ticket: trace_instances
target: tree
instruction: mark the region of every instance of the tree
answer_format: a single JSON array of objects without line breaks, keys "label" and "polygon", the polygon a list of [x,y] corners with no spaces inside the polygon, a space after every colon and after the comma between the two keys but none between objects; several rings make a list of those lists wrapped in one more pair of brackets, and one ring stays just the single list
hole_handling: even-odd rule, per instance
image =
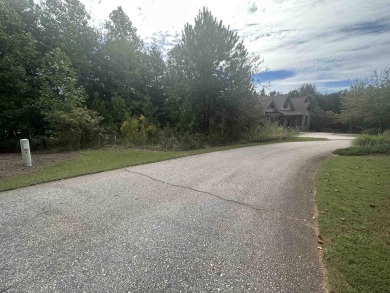
[{"label": "tree", "polygon": [[345,89],[344,91],[334,92],[336,93],[322,94],[319,98],[319,107],[325,111],[331,111],[334,113],[339,114],[340,112],[340,104],[342,95],[346,93]]},{"label": "tree", "polygon": [[361,130],[366,129],[375,128],[379,130],[384,130],[390,128],[390,69],[386,69],[381,72],[375,72],[370,76],[364,79],[357,80],[352,84],[349,92],[342,96],[341,101],[341,110],[340,120],[341,122],[350,126],[350,130],[355,129]]},{"label": "tree", "polygon": [[146,67],[146,74],[145,78],[146,86],[146,95],[143,107],[143,113],[147,119],[155,124],[166,125],[169,119],[169,107],[167,102],[166,79],[167,67],[165,63],[160,48],[153,46],[149,48],[144,56]]},{"label": "tree", "polygon": [[107,31],[106,35],[106,39],[113,41],[123,40],[135,47],[136,49],[140,49],[142,45],[140,38],[137,34],[137,30],[132,24],[129,18],[123,10],[121,6],[118,6],[118,8],[110,13],[109,20],[105,22],[105,28]]},{"label": "tree", "polygon": [[13,6],[10,5],[9,1],[0,0],[0,133],[1,141],[8,141],[13,145],[19,136],[29,137],[33,131],[32,126],[34,114],[30,106],[34,96],[34,88],[33,84],[37,55],[36,46],[36,42],[32,35],[27,31],[27,27]]},{"label": "tree", "polygon": [[256,115],[251,111],[255,108],[248,108],[249,104],[256,103],[252,79],[252,74],[261,63],[258,57],[251,56],[246,49],[236,33],[225,27],[221,21],[217,21],[207,9],[203,8],[196,17],[194,25],[188,24],[184,28],[181,41],[170,53],[170,63],[174,65],[176,74],[184,77],[179,79],[185,81],[181,88],[186,93],[181,97],[176,98],[189,99],[194,110],[197,123],[196,130],[206,134],[215,131],[230,139],[234,139],[248,127],[248,122],[246,118],[255,119]]},{"label": "tree", "polygon": [[43,117],[45,134],[51,144],[66,147],[69,149],[76,149],[87,146],[93,142],[99,140],[100,129],[99,124],[101,119],[95,111],[87,109],[85,105],[87,98],[84,88],[78,85],[77,75],[68,56],[60,48],[56,48],[45,54],[42,60],[41,65],[38,69],[38,77],[40,85],[39,91],[40,95],[35,107],[40,111]]},{"label": "tree", "polygon": [[126,107],[129,113],[133,112],[140,115],[142,111],[142,102],[144,98],[146,85],[145,81],[146,71],[144,61],[144,55],[141,51],[142,43],[136,32],[136,30],[127,16],[123,11],[121,7],[119,7],[110,13],[109,19],[105,24],[106,33],[103,36],[103,44],[98,54],[100,55],[98,77],[100,85],[100,98],[106,100],[111,104],[113,97],[121,97],[126,103]]},{"label": "tree", "polygon": [[89,24],[90,16],[85,9],[85,6],[78,0],[41,0],[37,12],[39,19],[39,30],[35,32],[41,52],[46,53],[57,47],[61,49],[68,56],[71,61],[80,81],[85,87],[89,87],[89,83],[95,78],[92,78],[95,57],[94,56],[99,45],[98,33]]},{"label": "tree", "polygon": [[85,104],[87,96],[83,87],[79,86],[76,73],[72,67],[72,63],[68,56],[60,48],[56,48],[45,54],[38,69],[38,78],[40,82],[40,95],[39,108],[45,113],[60,109],[68,109],[72,107],[78,107]]}]

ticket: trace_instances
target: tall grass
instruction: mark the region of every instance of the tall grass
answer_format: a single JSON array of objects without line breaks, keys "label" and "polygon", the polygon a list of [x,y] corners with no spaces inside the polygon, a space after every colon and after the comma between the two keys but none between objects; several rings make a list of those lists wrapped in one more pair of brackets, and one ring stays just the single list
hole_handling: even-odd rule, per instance
[{"label": "tall grass", "polygon": [[359,156],[379,154],[385,154],[390,155],[390,131],[386,131],[382,134],[377,135],[373,135],[363,134],[358,136],[353,142],[353,147],[345,148],[336,150],[332,153],[347,156]]},{"label": "tall grass", "polygon": [[360,135],[353,141],[353,145],[356,146],[368,147],[375,146],[386,145],[390,145],[390,132],[385,132],[384,134],[376,135],[372,135],[364,134]]},{"label": "tall grass", "polygon": [[288,128],[281,126],[276,123],[270,123],[268,122],[263,125],[258,127],[254,133],[252,135],[249,140],[252,141],[261,142],[277,140],[284,140],[292,137],[296,135],[297,135],[298,131],[296,129],[292,128]]}]

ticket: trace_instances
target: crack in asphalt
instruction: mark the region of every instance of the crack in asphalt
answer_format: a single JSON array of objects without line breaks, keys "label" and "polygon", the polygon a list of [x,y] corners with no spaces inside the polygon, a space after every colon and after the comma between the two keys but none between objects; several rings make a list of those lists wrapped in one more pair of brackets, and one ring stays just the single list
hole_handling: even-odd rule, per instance
[{"label": "crack in asphalt", "polygon": [[199,193],[206,194],[228,203],[242,206],[248,208],[252,210],[263,212],[277,217],[293,221],[317,231],[318,228],[314,225],[309,223],[304,219],[297,218],[270,210],[262,208],[243,202],[231,199],[225,198],[219,195],[209,192],[200,190],[186,186],[172,183],[161,180],[139,172],[133,171],[126,169],[121,169],[129,173],[139,175],[147,178],[154,181],[165,184],[175,187],[190,190]]}]

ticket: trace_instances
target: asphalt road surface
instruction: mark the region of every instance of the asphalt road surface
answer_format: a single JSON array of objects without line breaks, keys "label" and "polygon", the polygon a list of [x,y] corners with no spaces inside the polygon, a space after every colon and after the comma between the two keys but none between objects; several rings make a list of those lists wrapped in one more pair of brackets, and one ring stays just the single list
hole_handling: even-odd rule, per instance
[{"label": "asphalt road surface", "polygon": [[348,146],[350,142],[348,138],[328,141],[283,143],[243,148],[194,156],[86,176],[0,193],[0,292],[234,292],[323,292],[323,280],[314,220],[313,176],[319,161],[337,148]]}]

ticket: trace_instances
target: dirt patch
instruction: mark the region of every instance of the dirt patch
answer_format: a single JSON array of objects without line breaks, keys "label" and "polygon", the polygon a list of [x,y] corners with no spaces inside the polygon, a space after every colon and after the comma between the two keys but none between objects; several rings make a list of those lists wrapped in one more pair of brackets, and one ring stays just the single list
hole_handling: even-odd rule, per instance
[{"label": "dirt patch", "polygon": [[29,173],[36,171],[42,168],[74,157],[80,154],[80,152],[53,153],[52,153],[44,152],[31,152],[33,166],[29,167],[23,165],[22,157],[20,153],[4,154],[0,154],[0,180],[12,177]]}]

